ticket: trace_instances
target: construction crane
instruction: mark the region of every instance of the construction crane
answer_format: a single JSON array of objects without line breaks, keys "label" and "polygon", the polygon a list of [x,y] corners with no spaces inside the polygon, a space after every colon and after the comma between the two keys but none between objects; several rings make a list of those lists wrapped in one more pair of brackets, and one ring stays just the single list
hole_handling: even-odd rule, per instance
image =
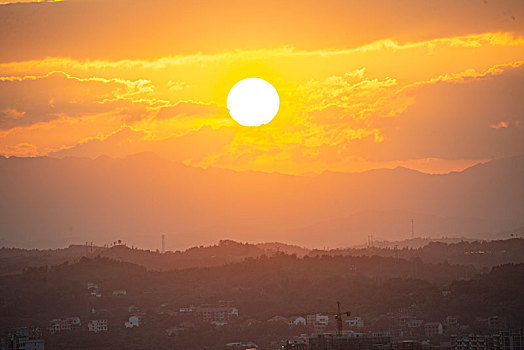
[{"label": "construction crane", "polygon": [[337,335],[341,335],[342,333],[342,328],[343,322],[342,317],[345,315],[349,317],[351,313],[352,312],[347,311],[345,312],[341,312],[341,304],[338,300],[337,302],[337,313],[335,314],[335,318],[337,322]]}]

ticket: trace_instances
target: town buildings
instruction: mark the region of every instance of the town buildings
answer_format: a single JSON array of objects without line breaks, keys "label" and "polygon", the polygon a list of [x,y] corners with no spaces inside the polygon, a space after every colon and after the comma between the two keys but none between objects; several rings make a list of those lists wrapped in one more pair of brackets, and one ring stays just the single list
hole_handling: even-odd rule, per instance
[{"label": "town buildings", "polygon": [[524,350],[524,330],[508,330],[504,331],[501,331],[489,334],[478,334],[456,335],[452,335],[452,349],[455,350]]},{"label": "town buildings", "polygon": [[382,346],[390,344],[391,340],[389,333],[375,333],[368,335],[361,333],[350,332],[342,335],[326,334],[321,334],[309,338],[309,350],[354,350],[378,348]]},{"label": "town buildings", "polygon": [[54,319],[49,322],[48,330],[52,333],[50,334],[54,334],[58,332],[67,331],[80,328],[82,323],[81,322],[79,317],[66,317],[68,318]]},{"label": "town buildings", "polygon": [[210,323],[219,326],[227,324],[233,319],[238,318],[239,314],[238,309],[234,307],[230,306],[225,306],[221,305],[217,306],[211,305],[203,305],[196,307],[192,305],[190,307],[180,308],[180,313],[183,314],[190,315],[199,320],[206,323]]},{"label": "town buildings", "polygon": [[26,327],[20,328],[13,329],[11,333],[9,333],[7,337],[0,340],[0,350],[44,350],[45,341],[41,337],[41,331],[37,328],[33,328]]},{"label": "town buildings", "polygon": [[231,307],[199,307],[195,312],[196,318],[204,322],[219,325],[223,325],[228,323],[232,319],[238,317],[238,309]]},{"label": "town buildings", "polygon": [[443,327],[441,323],[439,322],[426,322],[424,325],[424,333],[426,337],[431,337],[435,336],[440,335],[443,333]]}]

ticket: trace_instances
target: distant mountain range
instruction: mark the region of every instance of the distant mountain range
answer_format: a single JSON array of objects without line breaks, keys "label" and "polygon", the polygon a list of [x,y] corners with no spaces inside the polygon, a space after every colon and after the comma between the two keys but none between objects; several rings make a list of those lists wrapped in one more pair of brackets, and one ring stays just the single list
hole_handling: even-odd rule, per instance
[{"label": "distant mountain range", "polygon": [[72,243],[93,242],[100,246],[120,239],[132,245],[155,249],[160,248],[160,234],[166,234],[166,248],[174,250],[204,244],[210,244],[224,238],[252,242],[278,241],[316,248],[348,246],[365,243],[369,234],[376,240],[403,240],[411,237],[411,219],[414,219],[415,237],[460,237],[505,238],[522,231],[524,224],[524,156],[496,160],[474,166],[463,171],[440,175],[431,175],[404,168],[373,170],[360,173],[325,173],[314,176],[299,176],[189,167],[163,159],[148,153],[117,159],[106,157],[90,158],[0,158],[1,199],[0,204],[0,245],[40,248],[66,246]]},{"label": "distant mountain range", "polygon": [[237,242],[230,240],[222,240],[216,245],[193,247],[183,251],[170,251],[163,253],[157,251],[145,250],[127,246],[122,242],[108,247],[85,245],[71,245],[67,248],[42,250],[36,249],[4,248],[0,249],[0,275],[19,273],[29,267],[50,266],[77,262],[83,257],[101,257],[140,265],[152,270],[171,270],[188,268],[217,266],[239,262],[247,258],[255,258],[263,255],[270,256],[281,253],[290,255],[294,254],[301,258],[311,251],[301,247],[276,242],[255,244]]},{"label": "distant mountain range", "polygon": [[163,271],[218,266],[241,262],[249,258],[272,257],[278,255],[294,255],[299,258],[330,256],[381,257],[407,260],[420,259],[427,263],[436,263],[457,264],[479,268],[490,267],[507,263],[524,263],[524,239],[516,238],[488,241],[473,241],[446,239],[442,241],[416,238],[400,242],[381,242],[381,246],[356,247],[343,249],[322,250],[318,249],[311,250],[297,246],[275,242],[254,244],[223,240],[214,245],[193,247],[182,251],[170,251],[164,252],[147,250],[127,246],[123,242],[107,247],[84,245],[71,245],[67,248],[46,250],[13,248],[0,248],[0,275],[9,275],[23,272],[27,268],[47,266],[49,267],[79,262],[83,257],[92,258],[103,258],[140,265],[150,270]]}]

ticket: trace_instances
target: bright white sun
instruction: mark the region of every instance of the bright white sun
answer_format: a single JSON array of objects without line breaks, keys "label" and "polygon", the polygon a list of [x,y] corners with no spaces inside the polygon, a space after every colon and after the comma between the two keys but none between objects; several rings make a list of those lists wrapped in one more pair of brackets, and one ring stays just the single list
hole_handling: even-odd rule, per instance
[{"label": "bright white sun", "polygon": [[269,123],[277,113],[279,108],[279,96],[276,90],[271,84],[264,80],[259,78],[247,78],[236,83],[229,92],[227,99],[227,106],[230,112],[231,117],[240,124],[244,126],[258,126]]}]

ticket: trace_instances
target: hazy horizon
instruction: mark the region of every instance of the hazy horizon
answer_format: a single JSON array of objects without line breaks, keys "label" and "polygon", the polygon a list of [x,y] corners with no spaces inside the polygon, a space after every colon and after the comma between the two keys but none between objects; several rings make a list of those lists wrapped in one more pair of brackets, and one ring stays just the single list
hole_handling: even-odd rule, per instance
[{"label": "hazy horizon", "polygon": [[[524,156],[495,160],[449,174],[431,175],[403,168],[379,169],[356,173],[327,173],[306,176],[186,166],[151,154],[142,154],[122,158],[100,157],[94,159],[77,157],[55,158],[3,158],[0,162],[2,182],[14,184],[3,192],[13,206],[2,209],[2,244],[28,247],[51,248],[91,242],[100,245],[120,239],[132,245],[150,249],[159,248],[159,235],[166,234],[168,250],[179,250],[195,246],[213,244],[222,239],[250,242],[277,241],[311,248],[346,247],[365,243],[369,234],[376,240],[400,240],[411,238],[411,219],[414,219],[414,232],[417,237],[457,237],[489,239],[524,226],[521,214],[524,206],[523,187],[517,183],[524,173]],[[28,191],[23,189],[35,182],[45,185]],[[375,184],[371,189],[362,186],[369,182]],[[142,183],[137,188],[130,183]],[[124,174],[130,179],[122,182]],[[121,195],[127,198],[125,202],[120,200]]]}]

